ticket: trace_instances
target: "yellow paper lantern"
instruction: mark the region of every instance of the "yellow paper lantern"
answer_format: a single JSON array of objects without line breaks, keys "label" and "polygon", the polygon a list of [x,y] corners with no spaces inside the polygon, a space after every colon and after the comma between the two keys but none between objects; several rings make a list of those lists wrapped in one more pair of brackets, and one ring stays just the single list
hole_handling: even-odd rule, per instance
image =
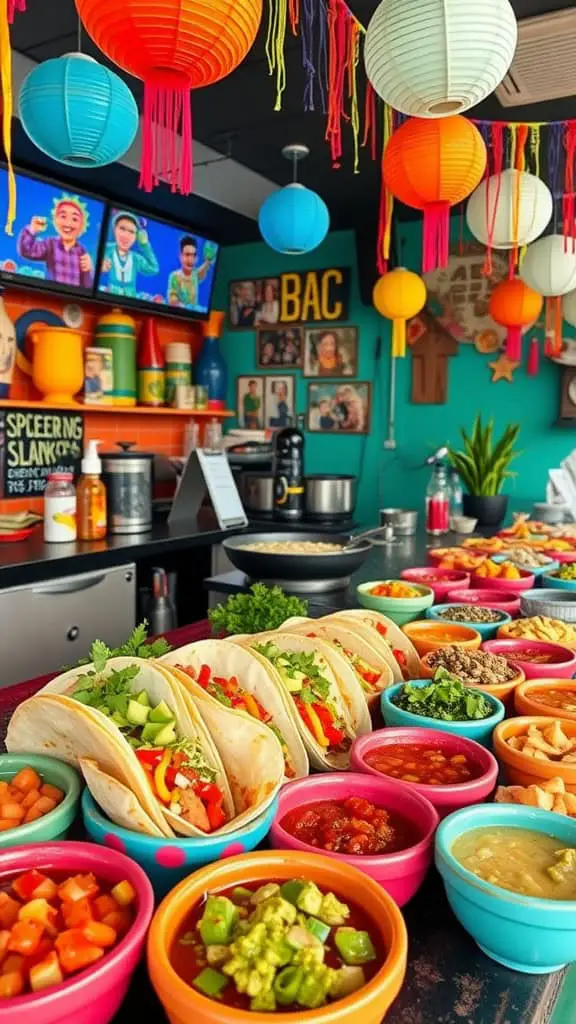
[{"label": "yellow paper lantern", "polygon": [[404,268],[397,268],[381,276],[373,288],[373,305],[379,313],[392,321],[392,357],[404,357],[406,353],[406,321],[419,313],[425,305],[427,292],[425,283],[419,275]]}]

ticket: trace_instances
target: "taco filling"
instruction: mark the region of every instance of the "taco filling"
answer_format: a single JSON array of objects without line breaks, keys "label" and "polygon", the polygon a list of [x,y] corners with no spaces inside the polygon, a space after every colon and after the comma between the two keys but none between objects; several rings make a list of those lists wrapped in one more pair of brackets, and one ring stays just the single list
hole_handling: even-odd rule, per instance
[{"label": "taco filling", "polygon": [[119,670],[103,673],[90,672],[80,677],[67,696],[102,713],[112,721],[133,749],[138,760],[145,770],[154,795],[164,807],[201,831],[208,833],[220,828],[227,822],[228,816],[224,808],[224,794],[215,781],[218,773],[208,765],[200,742],[196,739],[181,737],[175,715],[164,700],[153,706],[145,688],[135,693],[130,684],[140,672],[139,666],[131,665]]},{"label": "taco filling", "polygon": [[229,678],[218,676],[213,676],[210,666],[203,663],[198,674],[193,666],[185,666],[177,663],[175,667],[190,677],[211,696],[225,706],[237,710],[243,711],[259,721],[267,725],[279,740],[284,758],[285,766],[285,777],[291,779],[296,777],[296,771],[286,743],[280,731],[272,721],[272,716],[264,707],[256,696],[241,686],[236,675]]},{"label": "taco filling", "polygon": [[[354,652],[348,649],[337,639],[331,637],[330,641],[344,656],[351,666],[357,677],[364,692],[370,694],[378,692],[383,688],[382,683],[382,672],[377,668],[371,665]],[[305,634],[310,638],[315,638],[318,634],[312,633]]]},{"label": "taco filling", "polygon": [[254,644],[254,650],[269,661],[279,674],[286,689],[292,698],[300,719],[314,740],[322,749],[324,753],[345,753],[349,751],[352,741],[346,721],[330,700],[331,685],[329,681],[322,673],[323,660],[313,653],[280,650],[274,643]]},{"label": "taco filling", "polygon": [[409,668],[405,651],[401,649],[394,647],[391,641],[388,637],[389,630],[387,625],[379,621],[375,621],[367,617],[361,621],[374,630],[385,640],[401,670],[404,679],[411,679],[411,674]]}]

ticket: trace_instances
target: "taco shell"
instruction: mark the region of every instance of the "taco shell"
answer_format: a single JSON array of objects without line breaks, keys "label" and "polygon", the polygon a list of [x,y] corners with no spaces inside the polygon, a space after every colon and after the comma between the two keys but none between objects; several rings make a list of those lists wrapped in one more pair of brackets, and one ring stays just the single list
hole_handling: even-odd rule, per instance
[{"label": "taco shell", "polygon": [[370,643],[379,648],[383,645],[389,648],[392,652],[401,651],[405,665],[399,664],[401,674],[398,681],[402,681],[419,678],[420,670],[420,661],[418,653],[410,640],[398,625],[385,615],[377,611],[361,608],[342,610],[331,617],[353,621],[356,628],[361,629],[364,634],[370,637]]},{"label": "taco shell", "polygon": [[163,838],[164,834],[142,807],[138,801],[132,789],[103,771],[96,762],[88,758],[79,758],[79,765],[86,783],[95,801],[110,820],[122,828],[152,836]]}]

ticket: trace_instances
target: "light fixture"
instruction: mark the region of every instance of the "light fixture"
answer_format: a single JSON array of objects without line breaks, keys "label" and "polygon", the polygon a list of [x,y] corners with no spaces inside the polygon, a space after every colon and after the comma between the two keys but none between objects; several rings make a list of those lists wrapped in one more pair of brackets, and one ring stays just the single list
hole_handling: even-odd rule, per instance
[{"label": "light fixture", "polygon": [[300,144],[293,144],[282,148],[282,156],[291,161],[293,166],[293,180],[291,184],[274,192],[265,200],[260,209],[258,218],[259,228],[263,239],[269,247],[278,252],[291,255],[302,255],[316,249],[324,240],[329,230],[330,218],[328,209],[323,199],[315,192],[305,187],[296,180],[298,163],[309,155],[309,148]]}]

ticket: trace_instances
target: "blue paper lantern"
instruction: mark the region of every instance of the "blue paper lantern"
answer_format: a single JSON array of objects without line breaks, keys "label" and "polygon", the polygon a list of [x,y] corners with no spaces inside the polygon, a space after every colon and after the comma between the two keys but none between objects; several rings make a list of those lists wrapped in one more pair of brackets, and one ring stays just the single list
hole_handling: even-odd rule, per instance
[{"label": "blue paper lantern", "polygon": [[318,247],[326,237],[330,224],[330,218],[327,206],[319,194],[295,182],[269,195],[260,209],[258,221],[261,234],[265,242],[274,250],[284,254],[299,255],[307,253]]},{"label": "blue paper lantern", "polygon": [[58,162],[75,167],[98,167],[117,161],[129,148],[134,140],[139,124],[138,108],[130,89],[119,76],[87,55],[74,53],[40,63],[26,76],[20,91],[19,104],[21,123],[28,136],[39,149]]}]

